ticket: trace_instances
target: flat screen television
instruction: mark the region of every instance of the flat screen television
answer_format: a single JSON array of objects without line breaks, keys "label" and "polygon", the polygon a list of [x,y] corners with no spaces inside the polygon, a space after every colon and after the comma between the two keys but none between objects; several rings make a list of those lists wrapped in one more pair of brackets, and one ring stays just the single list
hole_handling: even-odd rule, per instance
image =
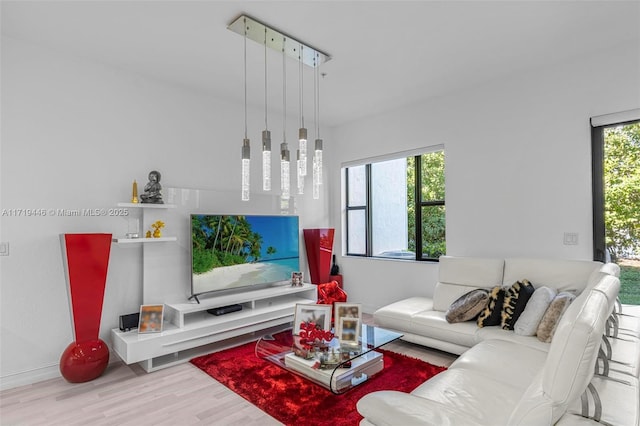
[{"label": "flat screen television", "polygon": [[227,290],[235,290],[252,286],[266,286],[290,280],[292,272],[299,271],[299,223],[298,216],[191,214],[191,268],[192,273],[191,288],[191,298],[198,300],[198,295]]}]

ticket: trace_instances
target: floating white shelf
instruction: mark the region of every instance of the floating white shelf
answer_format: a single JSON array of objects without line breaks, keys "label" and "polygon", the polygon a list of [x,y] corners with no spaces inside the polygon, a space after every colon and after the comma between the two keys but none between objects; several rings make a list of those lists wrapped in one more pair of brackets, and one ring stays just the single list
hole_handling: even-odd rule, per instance
[{"label": "floating white shelf", "polygon": [[174,208],[177,206],[174,204],[162,204],[140,203],[118,203],[117,206],[119,207],[134,208],[138,208],[161,209],[165,209]]},{"label": "floating white shelf", "polygon": [[112,238],[112,242],[120,244],[124,244],[147,243],[153,243],[168,242],[177,241],[177,237],[171,237],[149,238],[130,238],[122,237],[120,238]]},{"label": "floating white shelf", "polygon": [[[287,329],[293,324],[296,304],[314,304],[317,299],[317,286],[310,284],[305,284],[300,287],[282,285],[246,291],[203,299],[201,303],[175,303],[165,304],[164,330],[160,333],[138,334],[137,330],[123,332],[115,328],[111,332],[112,349],[128,364],[138,363],[148,372],[189,361],[193,357],[251,341],[255,341],[264,335]],[[208,314],[207,309],[241,303],[242,310],[219,316]]]}]

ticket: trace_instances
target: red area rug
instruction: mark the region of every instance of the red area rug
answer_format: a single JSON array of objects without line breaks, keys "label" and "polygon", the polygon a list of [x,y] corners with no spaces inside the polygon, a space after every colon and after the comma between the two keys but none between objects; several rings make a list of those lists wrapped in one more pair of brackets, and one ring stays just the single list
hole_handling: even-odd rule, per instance
[{"label": "red area rug", "polygon": [[230,389],[286,425],[357,425],[362,418],[356,410],[356,402],[366,394],[380,390],[394,390],[410,392],[429,378],[445,369],[408,356],[384,350],[378,350],[384,353],[384,369],[368,381],[341,395],[334,395],[328,390],[265,360],[260,359],[254,354],[255,342],[190,360],[193,364]]}]

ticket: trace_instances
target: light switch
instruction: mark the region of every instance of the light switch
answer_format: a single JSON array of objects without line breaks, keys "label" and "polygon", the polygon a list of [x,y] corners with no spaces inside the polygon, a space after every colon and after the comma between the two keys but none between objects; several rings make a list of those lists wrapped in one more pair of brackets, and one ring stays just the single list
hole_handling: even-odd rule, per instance
[{"label": "light switch", "polygon": [[7,242],[0,242],[0,256],[8,256],[9,254],[9,243]]},{"label": "light switch", "polygon": [[577,245],[578,243],[578,233],[572,232],[565,232],[564,235],[564,245]]}]

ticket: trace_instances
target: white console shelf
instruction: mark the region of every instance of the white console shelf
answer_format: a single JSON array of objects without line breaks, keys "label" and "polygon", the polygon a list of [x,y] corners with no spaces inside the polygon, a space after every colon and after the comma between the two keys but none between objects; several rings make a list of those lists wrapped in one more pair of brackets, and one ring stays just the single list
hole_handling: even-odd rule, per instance
[{"label": "white console shelf", "polygon": [[[164,330],[160,333],[139,334],[137,330],[123,332],[118,329],[113,329],[111,334],[114,351],[128,364],[139,363],[148,372],[164,368],[187,361],[194,357],[243,343],[256,340],[263,335],[286,329],[293,321],[296,303],[316,303],[316,286],[311,284],[295,287],[286,284],[203,299],[198,303],[165,304]],[[242,310],[219,316],[212,315],[206,310],[236,304],[242,305]]]},{"label": "white console shelf", "polygon": [[131,238],[113,237],[112,242],[120,244],[130,244],[151,243],[170,242],[177,241],[177,237],[170,237],[148,238]]}]

